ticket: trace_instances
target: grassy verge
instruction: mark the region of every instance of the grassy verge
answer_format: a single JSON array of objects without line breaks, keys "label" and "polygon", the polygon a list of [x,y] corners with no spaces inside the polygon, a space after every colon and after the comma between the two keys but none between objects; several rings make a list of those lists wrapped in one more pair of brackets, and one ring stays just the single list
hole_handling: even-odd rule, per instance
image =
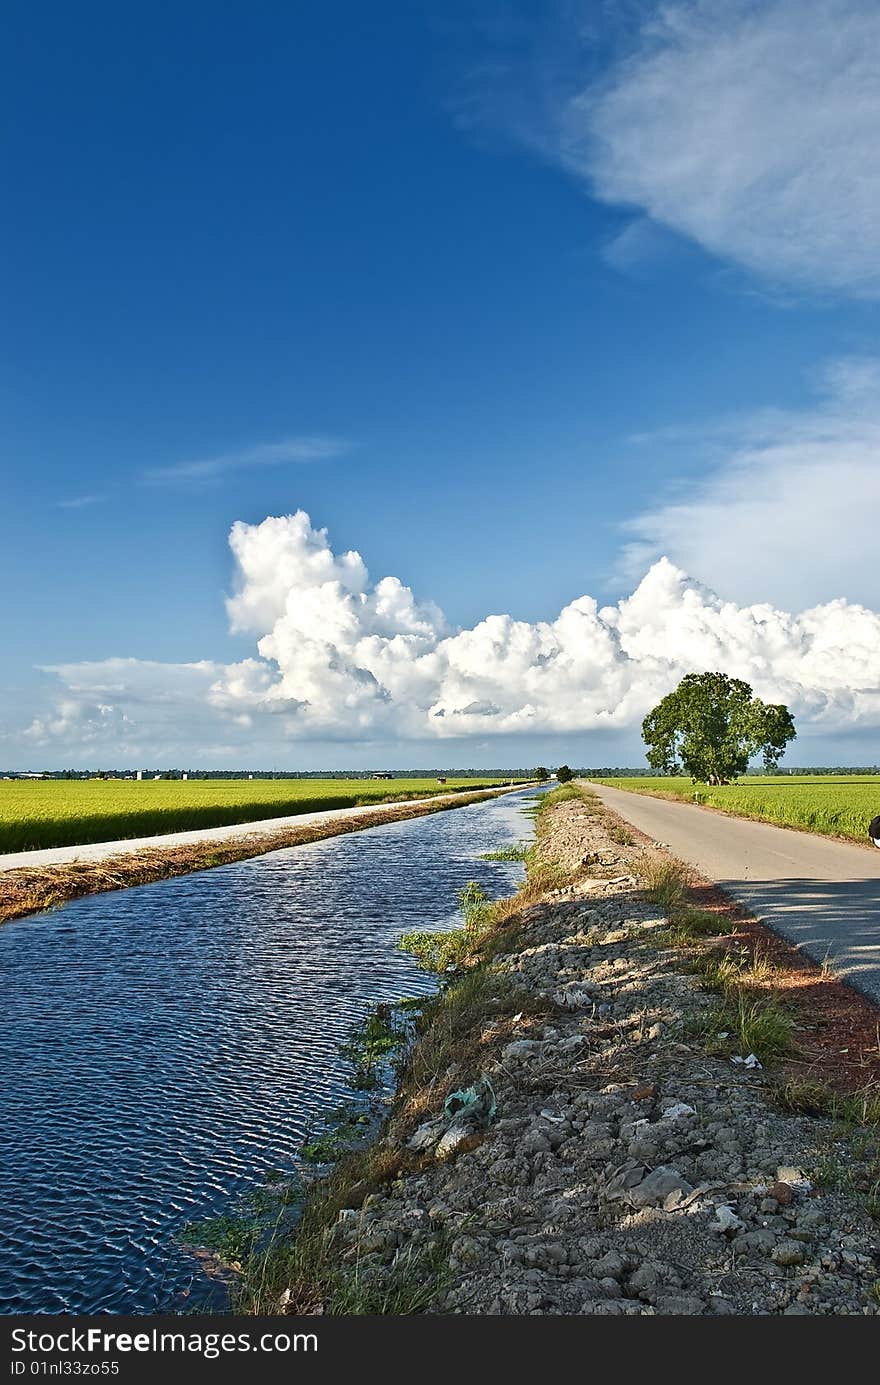
[{"label": "grassy verge", "polygon": [[[667,925],[655,938],[661,945],[687,952],[689,969],[698,976],[701,988],[713,995],[713,1002],[684,1016],[682,1034],[701,1043],[709,1053],[725,1057],[754,1055],[769,1072],[768,1091],[782,1109],[829,1123],[818,1139],[824,1152],[813,1172],[814,1181],[824,1187],[837,1187],[859,1196],[871,1216],[880,1219],[880,1090],[873,1080],[845,1091],[813,1075],[789,1075],[802,1058],[797,1036],[800,1024],[811,1018],[786,999],[791,994],[785,974],[760,945],[729,936],[737,933],[737,923],[728,916],[693,905],[687,869],[675,860],[648,861],[642,872],[647,896],[667,913]],[[822,967],[817,976],[830,982],[834,978]]]},{"label": "grassy verge", "polygon": [[869,847],[867,829],[880,801],[880,777],[867,775],[850,778],[830,776],[749,776],[727,785],[711,786],[678,776],[611,779],[596,781],[621,789],[654,797],[697,803],[734,815],[799,830],[845,839]]},{"label": "grassy verge", "polygon": [[822,1155],[813,1171],[815,1181],[825,1188],[839,1188],[859,1197],[872,1217],[880,1221],[880,1092],[876,1087],[842,1095],[825,1083],[809,1079],[796,1079],[781,1084],[776,1091],[777,1098],[784,1109],[830,1122]]},{"label": "grassy verge", "polygon": [[689,952],[688,968],[699,977],[701,988],[719,997],[714,1003],[685,1017],[682,1030],[689,1037],[701,1040],[709,1053],[727,1056],[756,1057],[764,1067],[795,1053],[795,1020],[788,1007],[774,993],[774,970],[765,955],[744,945],[732,948],[727,935],[735,931],[735,923],[714,912],[693,905],[687,868],[676,860],[648,860],[641,872],[646,896],[663,910],[668,923],[657,939],[662,945]]}]

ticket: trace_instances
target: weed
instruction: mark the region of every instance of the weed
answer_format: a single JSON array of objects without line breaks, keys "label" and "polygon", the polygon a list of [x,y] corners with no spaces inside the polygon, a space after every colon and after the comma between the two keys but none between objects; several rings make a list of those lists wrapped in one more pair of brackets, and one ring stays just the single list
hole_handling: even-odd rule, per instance
[{"label": "weed", "polygon": [[740,1050],[743,1054],[753,1054],[766,1064],[790,1055],[794,1050],[794,1022],[790,1014],[773,998],[756,998],[751,1000],[741,992],[737,998],[737,1007],[735,1013],[735,1031],[738,1035]]},{"label": "weed", "polygon": [[364,1023],[353,1032],[348,1041],[340,1046],[340,1053],[351,1065],[354,1071],[354,1086],[360,1090],[368,1090],[378,1085],[380,1065],[385,1061],[389,1061],[405,1047],[409,1036],[408,1024],[397,1012],[396,1007],[386,1004],[379,1004],[368,1015]]},{"label": "weed", "polygon": [[754,1054],[764,1066],[791,1054],[794,1050],[794,1024],[791,1017],[773,997],[752,998],[742,992],[727,995],[716,1004],[693,1012],[683,1017],[681,1028],[686,1036],[703,1041],[708,1052],[718,1055]]},{"label": "weed", "polygon": [[519,843],[481,854],[480,859],[492,862],[525,862],[528,858],[530,848],[527,843]]},{"label": "weed", "polygon": [[644,891],[650,901],[666,911],[675,910],[685,902],[688,890],[688,878],[686,868],[678,862],[671,860],[656,860],[647,862],[643,869],[642,876],[644,884]]},{"label": "weed", "polygon": [[320,1134],[305,1141],[300,1150],[301,1157],[308,1163],[320,1165],[332,1163],[364,1141],[374,1126],[375,1121],[370,1111],[354,1104],[338,1108],[328,1116],[325,1130]]},{"label": "weed", "polygon": [[853,1128],[862,1127],[873,1128],[880,1127],[880,1091],[874,1086],[850,1093],[843,1094],[835,1091],[826,1084],[808,1079],[797,1078],[787,1082],[776,1091],[777,1099],[784,1108],[799,1114],[825,1118]]}]

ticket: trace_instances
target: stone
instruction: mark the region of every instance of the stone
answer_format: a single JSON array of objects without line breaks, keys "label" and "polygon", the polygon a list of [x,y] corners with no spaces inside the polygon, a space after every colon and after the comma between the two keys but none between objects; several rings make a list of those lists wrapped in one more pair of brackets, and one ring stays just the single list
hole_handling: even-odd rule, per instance
[{"label": "stone", "polygon": [[702,1315],[706,1308],[703,1300],[697,1297],[685,1295],[660,1295],[655,1302],[655,1308],[658,1313],[669,1315],[686,1316]]},{"label": "stone", "polygon": [[794,1191],[791,1185],[787,1182],[781,1180],[774,1183],[768,1190],[768,1196],[774,1198],[779,1205],[784,1206],[790,1205],[794,1196]]},{"label": "stone", "polygon": [[785,1183],[794,1191],[809,1192],[812,1187],[812,1183],[801,1168],[793,1166],[781,1166],[776,1167],[776,1182]]},{"label": "stone", "polygon": [[784,1267],[799,1265],[804,1262],[805,1256],[803,1245],[795,1241],[786,1239],[778,1243],[771,1252],[771,1259],[777,1264]]},{"label": "stone", "polygon": [[693,1191],[693,1187],[672,1166],[660,1165],[637,1185],[628,1189],[626,1197],[633,1207],[658,1206],[666,1200],[670,1194],[677,1192],[686,1197]]},{"label": "stone", "polygon": [[638,1085],[629,1095],[630,1099],[634,1101],[644,1101],[653,1099],[657,1093],[657,1089],[656,1084],[649,1082]]},{"label": "stone", "polygon": [[621,1280],[625,1274],[626,1266],[622,1257],[616,1251],[610,1251],[597,1260],[592,1267],[594,1273],[602,1280],[609,1278],[616,1280]]},{"label": "stone", "polygon": [[657,1267],[648,1261],[637,1268],[630,1277],[628,1285],[629,1291],[639,1295],[655,1292],[663,1286],[663,1279]]},{"label": "stone", "polygon": [[696,1114],[695,1108],[686,1103],[681,1102],[677,1102],[662,1111],[660,1120],[674,1122]]},{"label": "stone", "polygon": [[407,1146],[410,1150],[419,1151],[431,1148],[439,1141],[446,1127],[446,1121],[440,1117],[421,1124],[407,1142]]},{"label": "stone", "polygon": [[519,1151],[527,1155],[532,1155],[543,1152],[548,1152],[551,1147],[550,1142],[542,1131],[536,1127],[532,1127],[525,1135],[520,1143]]},{"label": "stone", "polygon": [[437,1144],[435,1150],[435,1155],[438,1160],[443,1161],[474,1148],[479,1138],[472,1121],[468,1120],[454,1121],[448,1128]]},{"label": "stone", "polygon": [[715,1221],[711,1223],[709,1229],[716,1232],[725,1232],[741,1230],[746,1226],[741,1218],[736,1215],[731,1207],[720,1203],[715,1209]]},{"label": "stone", "polygon": [[502,1059],[519,1061],[536,1056],[542,1050],[542,1044],[536,1040],[514,1040],[505,1046],[502,1052]]}]

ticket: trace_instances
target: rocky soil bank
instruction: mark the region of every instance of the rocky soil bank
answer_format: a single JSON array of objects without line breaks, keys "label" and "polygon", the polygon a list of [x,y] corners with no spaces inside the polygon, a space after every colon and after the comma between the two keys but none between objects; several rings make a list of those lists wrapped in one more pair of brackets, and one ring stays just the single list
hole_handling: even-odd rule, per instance
[{"label": "rocky soil bank", "polygon": [[[639,889],[646,856],[589,797],[568,799],[545,811],[539,835],[540,857],[560,863],[575,881],[512,913],[492,942],[491,977],[524,1000],[519,1010],[479,1015],[479,1066],[453,1062],[405,1098],[412,1118],[392,1118],[378,1154],[397,1173],[377,1190],[341,1209],[328,1235],[328,1258],[376,1285],[407,1273],[434,1275],[427,1311],[448,1314],[832,1314],[880,1313],[880,1226],[868,1212],[877,1208],[852,1174],[876,1157],[876,1130],[842,1131],[826,1120],[784,1112],[774,1094],[772,1075],[744,1053],[709,1051],[693,1020],[716,1003],[683,950],[669,947],[663,912]],[[451,1091],[470,1088],[468,1097],[443,1104]],[[431,1023],[443,1024],[442,1006]]]}]

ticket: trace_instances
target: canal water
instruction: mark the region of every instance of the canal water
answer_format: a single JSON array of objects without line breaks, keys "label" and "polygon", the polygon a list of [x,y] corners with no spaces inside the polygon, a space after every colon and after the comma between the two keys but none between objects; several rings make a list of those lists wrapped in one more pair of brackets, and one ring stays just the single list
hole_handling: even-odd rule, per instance
[{"label": "canal water", "polygon": [[337,1049],[373,1005],[431,992],[435,982],[395,945],[406,929],[451,925],[457,891],[474,879],[494,898],[509,893],[522,875],[521,864],[479,860],[481,854],[530,837],[530,823],[521,810],[534,791],[524,791],[457,810],[361,831],[180,878],[73,902],[54,912],[5,924],[0,936],[0,1313],[148,1313],[180,1310],[204,1300],[208,1284],[197,1261],[177,1243],[183,1225],[218,1214],[276,1170],[291,1170],[304,1137],[349,1094],[347,1068]]}]

